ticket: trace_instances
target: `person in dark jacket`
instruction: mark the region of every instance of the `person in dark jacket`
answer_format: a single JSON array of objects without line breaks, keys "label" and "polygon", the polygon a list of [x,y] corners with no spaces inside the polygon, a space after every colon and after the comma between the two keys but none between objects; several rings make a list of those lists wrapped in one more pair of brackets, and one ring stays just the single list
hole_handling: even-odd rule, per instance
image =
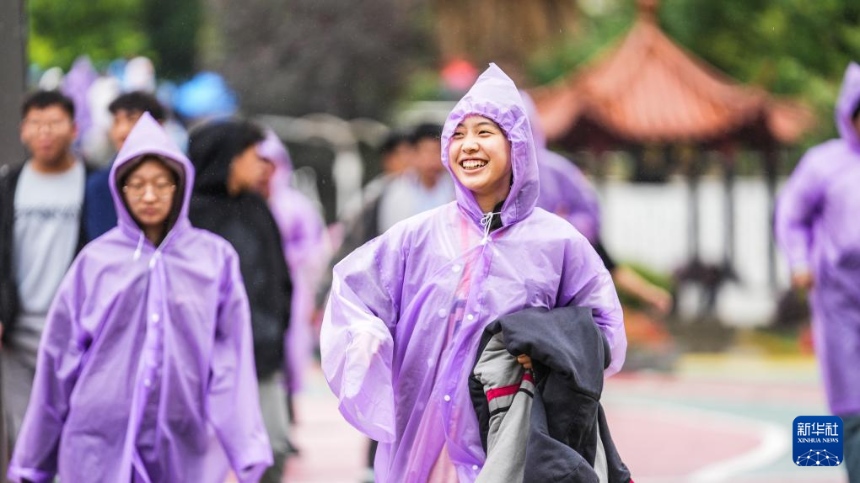
[{"label": "person in dark jacket", "polygon": [[[120,95],[109,104],[108,109],[113,118],[109,133],[110,140],[115,150],[119,152],[132,129],[141,116],[147,112],[160,124],[164,124],[166,117],[165,107],[153,95],[140,91],[135,91]],[[88,242],[100,236],[117,225],[117,216],[109,186],[111,164],[106,167],[98,170],[88,176],[86,187],[86,197],[88,201],[84,211],[84,223],[86,238]]]},{"label": "person in dark jacket", "polygon": [[23,101],[20,136],[30,155],[29,159],[21,165],[0,171],[0,321],[3,331],[2,369],[3,406],[10,442],[14,442],[26,410],[36,366],[36,356],[47,314],[57,288],[76,254],[84,244],[81,212],[85,204],[84,188],[88,167],[71,149],[78,133],[74,119],[75,107],[71,99],[56,91],[36,91]]},{"label": "person in dark jacket", "polygon": [[264,132],[256,125],[244,120],[224,120],[202,125],[189,135],[189,155],[197,173],[190,209],[190,220],[194,226],[214,232],[230,242],[239,254],[240,268],[250,304],[256,368],[263,416],[272,447],[275,464],[267,470],[261,482],[280,482],[285,462],[289,448],[287,407],[282,372],[285,357],[283,340],[289,323],[292,285],[278,228],[265,199],[259,195],[268,181],[272,165],[257,154],[258,144],[264,140]]}]

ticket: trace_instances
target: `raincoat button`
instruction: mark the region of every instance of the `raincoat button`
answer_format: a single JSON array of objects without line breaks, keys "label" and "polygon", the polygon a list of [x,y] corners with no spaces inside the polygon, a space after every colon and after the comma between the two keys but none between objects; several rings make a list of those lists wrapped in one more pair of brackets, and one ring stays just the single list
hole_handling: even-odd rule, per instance
[{"label": "raincoat button", "polygon": [[472,468],[475,472],[476,471],[479,469],[478,465],[473,465]]},{"label": "raincoat button", "polygon": [[438,314],[438,315],[440,318],[444,318],[446,315],[446,310],[444,309],[439,309]]},{"label": "raincoat button", "polygon": [[452,267],[452,271],[455,273],[459,273],[461,269],[460,265],[453,265]]},{"label": "raincoat button", "polygon": [[443,399],[445,400],[443,401],[450,402],[451,398],[450,395],[444,395]]},{"label": "raincoat button", "polygon": [[467,320],[471,321],[474,320],[474,315],[472,314],[468,314],[467,316]]},{"label": "raincoat button", "polygon": [[151,316],[151,320],[156,323],[159,322],[160,318],[160,317],[157,313],[153,313]]}]

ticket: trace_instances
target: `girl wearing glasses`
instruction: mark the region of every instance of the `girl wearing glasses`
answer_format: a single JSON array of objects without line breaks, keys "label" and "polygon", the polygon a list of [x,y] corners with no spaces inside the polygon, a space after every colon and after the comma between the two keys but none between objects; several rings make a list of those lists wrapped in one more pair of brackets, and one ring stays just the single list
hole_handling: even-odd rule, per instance
[{"label": "girl wearing glasses", "polygon": [[192,227],[186,215],[194,178],[194,168],[152,117],[146,113],[137,123],[120,152],[111,172],[111,189],[118,215],[118,226],[88,245],[73,263],[54,300],[41,344],[33,393],[8,474],[12,481],[52,481],[57,473],[62,481],[153,482],[216,481],[222,456],[212,450],[209,426],[214,430],[239,481],[256,481],[271,461],[271,451],[260,413],[254,368],[249,310],[235,251],[224,239]]}]

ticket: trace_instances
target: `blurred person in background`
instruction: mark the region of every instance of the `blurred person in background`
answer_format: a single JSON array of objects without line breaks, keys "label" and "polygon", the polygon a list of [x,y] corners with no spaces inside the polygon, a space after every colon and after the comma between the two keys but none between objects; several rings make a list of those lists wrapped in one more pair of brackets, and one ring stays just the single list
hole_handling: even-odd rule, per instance
[{"label": "blurred person in background", "polygon": [[36,91],[23,101],[20,139],[31,155],[23,165],[8,169],[8,164],[0,177],[0,322],[3,328],[2,373],[3,403],[11,449],[19,432],[27,406],[35,373],[38,348],[51,302],[62,279],[77,252],[85,245],[82,210],[86,204],[85,186],[88,167],[71,149],[78,132],[74,120],[75,108],[71,99],[56,91]]},{"label": "blurred person in background", "polygon": [[[286,147],[273,131],[267,130],[265,139],[257,146],[259,155],[270,162],[274,168],[265,192],[260,193],[265,197],[280,232],[287,263],[292,280],[291,319],[284,343],[286,353],[284,371],[290,421],[295,423],[295,416],[293,395],[301,389],[305,372],[309,366],[315,345],[313,326],[314,306],[316,291],[331,256],[326,226],[319,209],[309,198],[291,186],[292,162]],[[299,451],[291,444],[291,452]]]},{"label": "blurred person in background", "polygon": [[379,202],[379,233],[385,231],[396,223],[414,215],[450,202],[454,199],[454,190],[453,183],[440,162],[441,144],[440,146],[441,126],[434,124],[425,123],[415,127],[411,136],[413,149],[411,161],[406,169],[389,184]]},{"label": "blurred person in background", "polygon": [[129,134],[111,172],[111,192],[119,218],[118,226],[83,249],[63,280],[50,311],[40,350],[32,398],[8,473],[13,481],[51,481],[58,472],[62,481],[212,481],[209,427],[213,428],[240,482],[255,482],[271,462],[271,452],[262,419],[253,366],[250,314],[236,252],[224,239],[190,225],[187,216],[195,170],[153,117],[145,113]]},{"label": "blurred person in background", "polygon": [[[357,211],[346,216],[344,236],[338,251],[332,258],[332,263],[336,263],[370,240],[382,233],[391,224],[390,214],[384,225],[381,219],[381,206],[392,184],[408,171],[415,162],[417,155],[412,134],[399,130],[391,130],[379,148],[380,161],[383,172],[367,184],[362,193],[362,201]],[[373,472],[373,465],[378,445],[376,441],[370,439],[366,463],[367,473],[363,480],[372,483],[374,479]],[[327,296],[331,281],[327,278],[321,286],[323,299]]]},{"label": "blurred person in background", "polygon": [[391,130],[379,148],[380,162],[383,172],[367,184],[363,189],[360,200],[356,200],[351,204],[352,210],[347,212],[342,216],[344,228],[344,235],[337,252],[331,260],[335,263],[358,247],[382,233],[384,228],[380,220],[380,204],[391,183],[406,171],[413,161],[415,152],[410,135],[400,130]]},{"label": "blurred person in background", "polygon": [[263,474],[262,482],[280,482],[284,472],[284,464],[290,448],[288,437],[289,427],[283,369],[286,362],[284,342],[291,318],[292,284],[279,228],[262,194],[268,192],[273,165],[259,154],[260,144],[266,139],[261,127],[245,120],[231,119],[204,123],[191,132],[189,138],[189,154],[197,173],[189,216],[193,225],[216,233],[229,241],[238,253],[242,277],[250,304],[255,362],[261,407],[273,454],[274,464]]},{"label": "blurred person in background", "polygon": [[[476,481],[486,458],[468,381],[476,356],[476,349],[485,327],[501,316],[532,307],[586,306],[607,341],[612,360],[605,375],[616,373],[624,362],[626,342],[620,305],[609,274],[587,240],[563,220],[535,207],[539,189],[536,154],[521,99],[512,80],[493,64],[449,114],[441,138],[441,161],[456,190],[455,201],[406,219],[349,255],[334,268],[334,279],[321,334],[322,367],[342,414],[353,426],[380,443],[375,462],[376,481]],[[523,353],[522,365],[531,364]]]},{"label": "blurred person in background", "polygon": [[671,311],[673,302],[671,294],[664,289],[647,281],[630,268],[616,263],[614,259],[607,251],[600,237],[600,210],[598,197],[593,187],[584,175],[574,163],[547,148],[546,140],[534,102],[528,93],[520,91],[528,114],[538,158],[538,168],[540,179],[540,193],[536,205],[560,216],[569,222],[583,234],[595,248],[609,271],[617,288],[643,302],[660,316],[665,316]]},{"label": "blurred person in background", "polygon": [[830,410],[844,421],[844,460],[850,482],[860,482],[860,373],[854,363],[860,362],[860,224],[856,221],[860,210],[860,87],[860,66],[852,62],[847,68],[835,110],[835,118],[840,137],[810,148],[799,162],[779,195],[775,219],[776,236],[787,258],[793,287],[810,295],[813,344],[818,357]]},{"label": "blurred person in background", "polygon": [[[147,112],[162,125],[167,118],[165,109],[159,101],[151,94],[141,91],[135,91],[120,95],[109,104],[108,109],[112,116],[112,121],[108,134],[111,142],[116,152],[120,151],[127,137],[140,117]],[[109,181],[111,165],[93,172],[88,178],[86,187],[87,201],[84,216],[87,242],[100,236],[117,225],[117,216],[110,190]]]},{"label": "blurred person in background", "polygon": [[383,175],[369,182],[363,193],[364,200],[359,209],[345,217],[344,239],[332,260],[334,264],[363,244],[379,235],[398,222],[429,209],[437,207],[454,199],[453,183],[439,164],[441,148],[440,143],[441,126],[427,123],[416,126],[409,135],[393,130],[380,148],[381,162],[384,170]]},{"label": "blurred person in background", "polygon": [[[393,225],[412,216],[447,203],[454,199],[454,185],[440,160],[441,146],[440,142],[441,126],[429,123],[418,124],[409,134],[394,130],[380,147],[380,154],[385,177],[378,181],[372,181],[365,190],[368,195],[362,208],[346,224],[344,240],[332,261],[336,263],[365,243],[383,233]],[[365,481],[373,481],[372,471],[377,445],[376,441],[371,441],[368,454],[368,474]]]}]

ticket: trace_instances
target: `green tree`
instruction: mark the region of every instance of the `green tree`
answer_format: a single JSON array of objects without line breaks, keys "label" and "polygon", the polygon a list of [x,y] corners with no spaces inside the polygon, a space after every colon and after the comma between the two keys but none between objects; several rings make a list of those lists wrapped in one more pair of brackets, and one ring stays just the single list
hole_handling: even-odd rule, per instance
[{"label": "green tree", "polygon": [[202,9],[199,0],[146,0],[143,4],[147,35],[159,77],[174,79],[181,79],[189,77],[194,73],[198,65],[197,58],[198,36],[203,20]]},{"label": "green tree", "polygon": [[44,68],[58,66],[67,70],[78,56],[86,54],[98,65],[119,57],[151,54],[144,21],[141,15],[141,0],[88,0],[84,2],[72,2],[49,0],[29,0],[27,4],[29,27],[29,60]]},{"label": "green tree", "polygon": [[43,68],[58,66],[67,70],[78,56],[87,54],[97,67],[118,58],[129,58],[140,55],[148,56],[153,62],[159,77],[181,79],[190,76],[196,67],[197,39],[202,20],[201,8],[198,0],[88,0],[84,2],[73,2],[46,0],[29,0],[27,4],[29,25],[29,60]]}]

